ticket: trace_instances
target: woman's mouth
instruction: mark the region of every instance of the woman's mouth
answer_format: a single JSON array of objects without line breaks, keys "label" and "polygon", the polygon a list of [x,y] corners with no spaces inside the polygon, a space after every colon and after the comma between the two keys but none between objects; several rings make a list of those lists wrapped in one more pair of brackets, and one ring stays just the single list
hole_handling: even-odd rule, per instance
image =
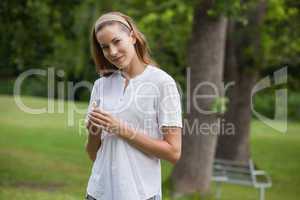
[{"label": "woman's mouth", "polygon": [[120,62],[122,60],[124,56],[121,56],[115,59],[112,60],[115,62]]}]

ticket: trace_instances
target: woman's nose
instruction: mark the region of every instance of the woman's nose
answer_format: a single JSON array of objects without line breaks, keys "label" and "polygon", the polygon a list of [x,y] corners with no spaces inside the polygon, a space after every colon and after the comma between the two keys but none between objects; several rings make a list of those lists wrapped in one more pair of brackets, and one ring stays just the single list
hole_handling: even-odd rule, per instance
[{"label": "woman's nose", "polygon": [[110,56],[116,56],[117,54],[117,48],[113,46],[112,45],[109,49],[109,52]]}]

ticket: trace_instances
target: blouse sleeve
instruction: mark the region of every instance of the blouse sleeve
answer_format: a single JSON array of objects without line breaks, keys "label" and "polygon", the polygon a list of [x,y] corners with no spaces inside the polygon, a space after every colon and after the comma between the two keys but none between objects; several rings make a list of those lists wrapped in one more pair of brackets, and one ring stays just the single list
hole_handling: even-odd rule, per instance
[{"label": "blouse sleeve", "polygon": [[158,120],[158,124],[160,129],[164,126],[173,126],[182,128],[182,115],[181,104],[181,100],[176,84],[174,80],[170,80],[170,81],[163,82],[160,86],[160,92],[158,100],[158,114],[157,118]]}]

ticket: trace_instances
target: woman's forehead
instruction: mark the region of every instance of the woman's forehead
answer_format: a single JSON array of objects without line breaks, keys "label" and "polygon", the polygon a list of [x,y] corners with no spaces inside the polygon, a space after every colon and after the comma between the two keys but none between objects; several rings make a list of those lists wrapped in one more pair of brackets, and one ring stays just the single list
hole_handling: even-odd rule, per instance
[{"label": "woman's forehead", "polygon": [[103,43],[107,43],[111,42],[114,38],[118,38],[123,37],[127,35],[124,31],[122,31],[118,24],[110,24],[105,26],[98,31],[96,35],[98,42]]}]

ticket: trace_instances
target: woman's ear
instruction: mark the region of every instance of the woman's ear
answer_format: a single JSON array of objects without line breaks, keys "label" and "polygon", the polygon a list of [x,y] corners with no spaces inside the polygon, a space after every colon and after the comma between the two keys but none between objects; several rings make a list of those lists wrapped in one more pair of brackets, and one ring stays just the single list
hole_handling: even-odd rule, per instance
[{"label": "woman's ear", "polygon": [[130,33],[130,36],[133,46],[136,42],[136,38],[132,30]]}]

